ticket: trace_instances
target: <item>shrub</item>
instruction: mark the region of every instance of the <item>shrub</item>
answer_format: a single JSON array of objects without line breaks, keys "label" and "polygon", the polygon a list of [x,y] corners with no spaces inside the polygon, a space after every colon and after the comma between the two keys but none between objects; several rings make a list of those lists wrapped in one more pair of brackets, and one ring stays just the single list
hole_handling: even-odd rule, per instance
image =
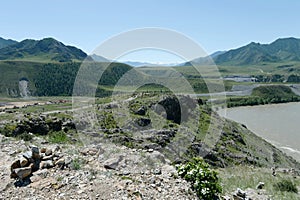
[{"label": "shrub", "polygon": [[17,137],[17,138],[21,139],[25,141],[31,141],[33,139],[33,135],[30,134],[26,132],[21,134]]},{"label": "shrub", "polygon": [[201,199],[207,200],[208,199],[213,199],[217,197],[217,194],[222,192],[222,189],[217,176],[217,172],[214,171],[210,169],[208,164],[203,161],[203,159],[197,158],[193,158],[193,160],[185,164],[178,167],[178,174],[187,181],[191,183],[192,187],[192,189],[196,192],[197,196]]},{"label": "shrub", "polygon": [[74,158],[76,159],[72,160],[70,167],[70,168],[74,170],[78,170],[81,169],[81,165],[82,163],[79,158]]},{"label": "shrub", "polygon": [[6,136],[6,137],[10,137],[14,136],[14,132],[16,128],[16,125],[12,124],[7,124],[2,128],[0,129],[0,133]]},{"label": "shrub", "polygon": [[283,180],[273,185],[275,189],[280,191],[283,192],[289,192],[298,193],[298,191],[297,186],[290,180],[285,180],[287,179]]},{"label": "shrub", "polygon": [[57,131],[59,132],[50,132],[48,136],[48,141],[51,143],[65,143],[69,142],[69,138],[67,137],[66,133],[62,131]]}]

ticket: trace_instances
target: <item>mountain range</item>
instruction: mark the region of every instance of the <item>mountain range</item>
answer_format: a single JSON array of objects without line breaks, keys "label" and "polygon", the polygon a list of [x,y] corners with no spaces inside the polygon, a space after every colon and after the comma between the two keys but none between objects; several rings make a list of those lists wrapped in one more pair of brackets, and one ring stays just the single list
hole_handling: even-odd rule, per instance
[{"label": "mountain range", "polygon": [[186,65],[190,65],[191,63],[196,64],[212,64],[212,60],[216,65],[254,65],[263,63],[284,62],[296,61],[300,61],[300,39],[294,38],[285,38],[279,39],[269,44],[263,44],[252,42],[245,46],[227,51],[223,52],[217,52],[209,57],[203,57],[195,59],[190,62],[186,63]]},{"label": "mountain range", "polygon": [[50,61],[67,62],[86,59],[87,54],[81,50],[75,47],[71,46],[64,45],[63,43],[56,40],[52,38],[46,38],[41,40],[37,40],[27,39],[20,42],[9,40],[4,39],[0,40],[0,44],[3,48],[0,48],[0,60],[13,60],[46,61]]},{"label": "mountain range", "polygon": [[[227,51],[219,51],[212,54],[210,56],[197,58],[189,62],[180,64],[180,66],[184,66],[193,64],[204,65],[214,64],[221,65],[255,65],[265,63],[300,61],[300,39],[289,37],[291,38],[285,38],[279,39],[269,44],[263,44],[252,42],[249,44],[236,49],[234,49]],[[4,39],[0,37],[0,60],[14,60],[60,62],[81,61],[87,58],[86,53],[78,48],[66,45],[52,38],[45,38],[41,40],[37,40],[27,39],[20,42],[8,39]],[[144,62],[126,61],[125,63],[135,67],[146,66],[158,66],[158,64]],[[100,62],[106,62],[109,60],[101,56],[92,54],[88,58]],[[163,65],[167,67],[171,65]],[[178,65],[179,64],[175,64],[171,66]]]},{"label": "mountain range", "polygon": [[5,47],[8,46],[18,43],[17,41],[12,40],[8,39],[10,40],[3,39],[5,38],[0,37],[0,49]]}]

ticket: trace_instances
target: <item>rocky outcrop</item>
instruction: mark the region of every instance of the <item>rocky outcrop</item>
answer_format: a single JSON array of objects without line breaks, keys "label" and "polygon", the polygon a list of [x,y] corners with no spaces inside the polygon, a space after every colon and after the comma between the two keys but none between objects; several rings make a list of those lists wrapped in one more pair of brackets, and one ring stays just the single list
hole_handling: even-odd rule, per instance
[{"label": "rocky outcrop", "polygon": [[157,114],[161,114],[165,112],[167,116],[165,117],[169,120],[173,121],[174,123],[181,124],[181,122],[186,121],[191,117],[193,116],[192,111],[196,108],[197,104],[197,101],[187,96],[181,96],[178,98],[175,96],[166,96],[161,100],[154,106],[154,110]]},{"label": "rocky outcrop", "polygon": [[67,132],[68,130],[75,129],[75,123],[70,120],[66,119],[58,119],[55,117],[49,117],[42,115],[36,116],[32,116],[28,115],[21,121],[17,123],[15,130],[13,130],[13,136],[17,136],[22,134],[25,133],[30,133],[38,135],[47,135],[49,132],[54,131],[59,131],[63,130],[63,131]]}]

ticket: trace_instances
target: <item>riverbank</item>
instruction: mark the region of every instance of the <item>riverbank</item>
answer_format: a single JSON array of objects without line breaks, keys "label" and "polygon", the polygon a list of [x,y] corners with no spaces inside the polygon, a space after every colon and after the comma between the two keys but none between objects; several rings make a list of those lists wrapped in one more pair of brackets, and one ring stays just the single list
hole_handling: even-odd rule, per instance
[{"label": "riverbank", "polygon": [[299,126],[300,110],[300,102],[291,102],[293,103],[275,104],[264,105],[254,106],[249,106],[230,108],[226,110],[222,109],[218,111],[218,114],[226,118],[237,122],[245,125],[250,130],[274,145],[289,155],[294,157],[296,160],[300,161],[300,148],[299,143],[300,139],[300,135],[298,131]]}]

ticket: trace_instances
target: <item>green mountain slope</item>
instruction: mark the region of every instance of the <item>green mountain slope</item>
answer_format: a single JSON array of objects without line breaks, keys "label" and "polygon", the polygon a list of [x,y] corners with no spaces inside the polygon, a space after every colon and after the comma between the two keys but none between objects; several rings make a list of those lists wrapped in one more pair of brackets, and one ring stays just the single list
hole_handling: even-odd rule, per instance
[{"label": "green mountain slope", "polygon": [[294,38],[285,38],[279,39],[269,44],[262,44],[253,42],[249,44],[236,49],[233,49],[228,51],[218,52],[207,57],[203,57],[197,58],[189,62],[182,64],[182,66],[190,66],[191,64],[196,65],[212,65],[212,64],[237,66],[242,65],[254,65],[266,63],[274,63],[279,62],[283,63],[290,62],[300,62],[300,39]]},{"label": "green mountain slope", "polygon": [[19,43],[14,44],[0,49],[0,60],[18,60],[41,61],[50,61],[67,62],[75,60],[83,60],[88,55],[81,50],[75,47],[71,46],[67,46],[60,42],[52,38],[46,38],[41,40],[24,40]]},{"label": "green mountain slope", "polygon": [[229,64],[238,65],[257,64],[263,62],[275,62],[279,60],[276,56],[272,56],[274,55],[268,53],[267,49],[264,46],[257,43],[251,43],[243,47],[233,50],[231,50],[221,55],[220,55],[215,58],[215,63],[218,64]]},{"label": "green mountain slope", "polygon": [[275,41],[269,45],[267,47],[269,54],[275,55],[275,56],[281,60],[288,61],[300,61],[300,39],[292,38],[286,38],[284,39],[279,39]]},{"label": "green mountain slope", "polygon": [[[19,89],[19,80],[26,78],[29,82],[30,95],[45,96],[59,96],[72,95],[74,83],[77,73],[81,66],[81,62],[48,63],[23,61],[0,61],[0,96],[14,97],[18,97],[20,92]],[[97,95],[102,96],[104,95],[100,92],[107,94],[103,89],[103,87],[108,88],[113,87],[124,74],[133,68],[131,66],[121,63],[111,63],[109,67],[104,72],[98,84],[101,91],[97,91]],[[99,69],[103,63],[92,63]],[[136,76],[143,78],[145,76],[136,71]]]},{"label": "green mountain slope", "polygon": [[279,62],[300,61],[300,39],[292,38],[285,38],[283,39],[279,39],[270,44],[261,44],[253,42],[245,46],[235,49],[229,51],[216,57],[214,60],[216,64],[225,65],[253,65],[265,62]]},{"label": "green mountain slope", "polygon": [[0,49],[17,43],[19,42],[12,40],[8,39],[8,40],[5,39],[0,37]]}]

